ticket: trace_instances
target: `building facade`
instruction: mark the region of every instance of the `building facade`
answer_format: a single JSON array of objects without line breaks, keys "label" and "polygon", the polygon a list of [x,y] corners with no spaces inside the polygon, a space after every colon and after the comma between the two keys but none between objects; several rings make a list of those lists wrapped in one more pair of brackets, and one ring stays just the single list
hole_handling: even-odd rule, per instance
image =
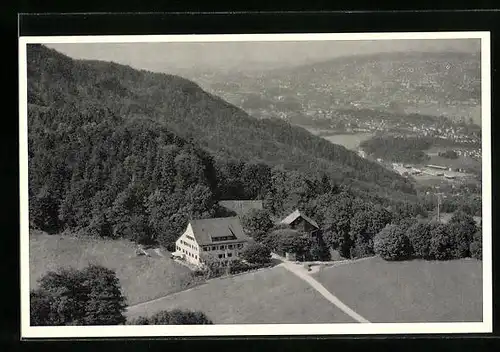
[{"label": "building facade", "polygon": [[198,266],[211,263],[216,263],[222,265],[226,265],[240,257],[240,254],[250,239],[244,234],[243,229],[237,216],[229,218],[221,218],[194,220],[190,221],[185,232],[179,238],[176,242],[176,250],[174,255],[179,256],[191,264]]}]

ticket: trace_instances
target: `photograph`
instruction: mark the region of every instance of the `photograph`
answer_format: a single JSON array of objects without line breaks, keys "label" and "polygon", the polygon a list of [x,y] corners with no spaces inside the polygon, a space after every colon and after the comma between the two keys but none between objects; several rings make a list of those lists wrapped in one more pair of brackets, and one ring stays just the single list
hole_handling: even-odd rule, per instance
[{"label": "photograph", "polygon": [[21,329],[23,337],[241,336],[264,335],[420,334],[492,332],[490,76],[490,32],[403,32],[399,33],[348,33],[19,37],[19,99],[21,254]]}]

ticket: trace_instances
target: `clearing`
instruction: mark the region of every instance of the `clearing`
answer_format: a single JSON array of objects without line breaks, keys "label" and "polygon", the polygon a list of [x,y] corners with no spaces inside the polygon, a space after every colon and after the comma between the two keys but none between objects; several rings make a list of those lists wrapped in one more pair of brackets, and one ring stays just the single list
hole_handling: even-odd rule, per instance
[{"label": "clearing", "polygon": [[88,238],[80,238],[58,235],[50,235],[42,233],[30,232],[29,250],[30,270],[30,285],[32,289],[37,287],[37,280],[49,271],[55,270],[61,267],[83,268],[90,263],[99,264],[110,269],[115,270],[129,305],[150,300],[183,289],[188,281],[190,273],[189,269],[175,262],[168,257],[162,257],[153,254],[151,257],[135,255],[136,245],[129,241],[123,240],[100,240]]},{"label": "clearing", "polygon": [[482,262],[472,259],[467,259],[448,261],[428,261],[418,260],[399,262],[388,262],[378,258],[373,258],[368,260],[356,262],[336,267],[326,268],[313,275],[320,282],[334,295],[359,314],[374,323],[391,323],[404,322],[408,323],[427,322],[482,322]]},{"label": "clearing", "polygon": [[214,279],[203,285],[150,302],[130,308],[126,315],[130,318],[151,315],[158,311],[178,308],[204,311],[216,324],[272,324],[277,323],[286,324],[323,323],[357,323],[318,293],[311,286],[282,267],[278,266],[228,278]]}]

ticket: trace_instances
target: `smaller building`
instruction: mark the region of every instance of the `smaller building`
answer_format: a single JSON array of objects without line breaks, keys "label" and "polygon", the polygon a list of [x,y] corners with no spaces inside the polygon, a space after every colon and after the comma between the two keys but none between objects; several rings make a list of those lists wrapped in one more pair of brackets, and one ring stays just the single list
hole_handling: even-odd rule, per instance
[{"label": "smaller building", "polygon": [[[279,224],[286,225],[292,229],[300,231],[309,234],[313,238],[317,239],[317,235],[320,234],[320,228],[318,224],[312,219],[307,216],[297,209],[282,220],[281,220]],[[294,261],[299,259],[298,253],[290,253],[288,252],[284,254],[287,260]]]},{"label": "smaller building", "polygon": [[280,224],[287,225],[291,228],[297,230],[307,233],[314,234],[320,229],[317,223],[297,209],[282,220],[281,220]]}]

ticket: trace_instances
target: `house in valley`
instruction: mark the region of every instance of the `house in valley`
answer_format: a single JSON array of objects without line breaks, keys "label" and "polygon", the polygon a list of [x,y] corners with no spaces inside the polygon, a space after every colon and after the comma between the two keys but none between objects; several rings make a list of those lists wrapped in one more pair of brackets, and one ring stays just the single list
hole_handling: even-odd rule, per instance
[{"label": "house in valley", "polygon": [[263,209],[263,200],[222,200],[224,201],[219,201],[219,205],[229,210],[233,211],[236,215],[241,217],[245,215],[250,211],[254,209],[261,210]]},{"label": "house in valley", "polygon": [[238,217],[227,217],[225,218],[218,218],[194,220],[189,221],[186,231],[182,234],[176,242],[176,250],[174,255],[181,257],[189,263],[197,266],[201,266],[210,262],[214,262],[225,265],[238,258],[242,250],[250,240],[244,233]]}]

